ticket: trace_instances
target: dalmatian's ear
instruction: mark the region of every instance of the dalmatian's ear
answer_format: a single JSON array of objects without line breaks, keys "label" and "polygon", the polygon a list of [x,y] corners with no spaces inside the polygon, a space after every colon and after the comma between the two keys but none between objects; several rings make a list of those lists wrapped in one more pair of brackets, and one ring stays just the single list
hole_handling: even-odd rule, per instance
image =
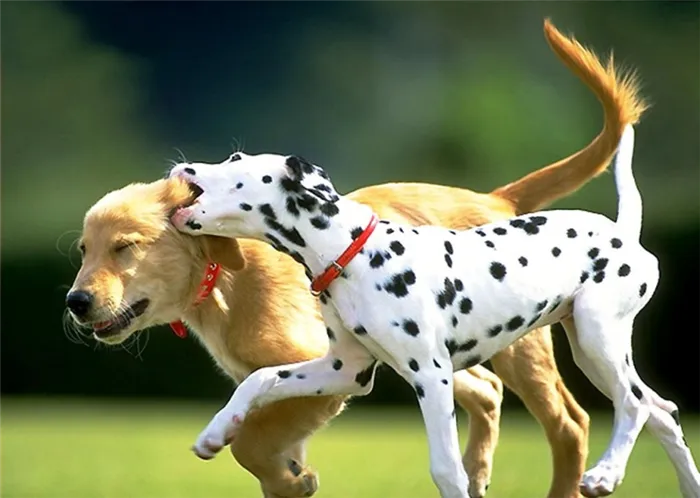
[{"label": "dalmatian's ear", "polygon": [[315,166],[300,156],[289,156],[286,160],[286,165],[290,175],[291,180],[298,185],[299,191],[308,192],[324,202],[331,203],[338,201],[339,196],[325,171],[317,166]]}]

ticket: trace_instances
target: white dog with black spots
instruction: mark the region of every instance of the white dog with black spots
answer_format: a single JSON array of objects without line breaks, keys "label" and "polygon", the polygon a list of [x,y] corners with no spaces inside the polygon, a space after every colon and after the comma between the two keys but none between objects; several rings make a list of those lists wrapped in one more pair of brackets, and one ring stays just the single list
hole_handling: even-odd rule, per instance
[{"label": "white dog with black spots", "polygon": [[621,483],[634,443],[645,424],[663,446],[675,467],[683,497],[700,497],[700,475],[683,435],[676,405],[662,398],[643,382],[634,367],[631,342],[634,318],[652,297],[659,278],[658,260],[640,245],[642,205],[632,172],[634,132],[630,125],[622,136],[615,163],[615,179],[619,200],[617,221],[581,210],[554,210],[524,215],[461,232],[433,226],[412,227],[382,220],[371,235],[372,209],[338,195],[325,171],[297,156],[234,154],[221,164],[185,163],[176,165],[169,175],[184,177],[199,194],[193,204],[178,209],[171,218],[176,227],[186,233],[255,238],[266,241],[304,265],[310,278],[323,274],[356,239],[369,236],[360,251],[319,296],[331,346],[325,358],[258,370],[245,379],[200,435],[193,448],[198,457],[211,458],[231,441],[249,410],[284,398],[320,395],[364,395],[371,391],[377,362],[386,363],[415,388],[428,436],[431,475],[443,498],[479,497],[484,490],[472,490],[461,461],[453,400],[453,371],[480,364],[531,330],[560,321],[564,325],[576,363],[598,389],[614,402],[615,416],[610,446],[592,469],[583,474],[580,491],[588,497],[607,496]]}]

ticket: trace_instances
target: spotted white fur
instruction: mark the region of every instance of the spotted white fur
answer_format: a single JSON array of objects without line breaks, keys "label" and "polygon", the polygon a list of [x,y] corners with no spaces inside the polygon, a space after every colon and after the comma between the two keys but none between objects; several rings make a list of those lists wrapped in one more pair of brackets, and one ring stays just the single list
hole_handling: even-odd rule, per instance
[{"label": "spotted white fur", "polygon": [[[613,401],[616,416],[610,445],[598,462],[582,476],[581,491],[590,497],[609,495],[621,482],[635,441],[645,424],[661,443],[673,462],[684,497],[700,497],[700,476],[678,422],[678,409],[644,384],[633,366],[631,344],[633,319],[651,298],[659,279],[658,260],[639,244],[643,206],[632,173],[634,131],[629,125],[622,136],[614,168],[620,207],[616,223],[601,215],[577,210],[544,211],[460,232],[429,226],[415,228],[382,220],[362,251],[320,297],[331,346],[325,358],[255,371],[239,387],[198,438],[193,450],[203,458],[212,458],[233,436],[249,410],[288,397],[336,394],[362,395],[371,391],[377,362],[387,363],[415,388],[428,435],[431,475],[442,496],[460,498],[480,494],[472,489],[461,462],[453,404],[453,371],[481,363],[534,328],[562,321],[576,362],[595,386]],[[189,163],[175,166],[170,172],[200,186],[204,192],[192,206],[176,211],[172,222],[186,233],[258,238],[269,242],[305,266],[309,275],[318,275],[356,238],[372,217],[369,208],[339,196],[323,170],[298,157],[267,154],[254,155],[236,154],[222,164]]]}]

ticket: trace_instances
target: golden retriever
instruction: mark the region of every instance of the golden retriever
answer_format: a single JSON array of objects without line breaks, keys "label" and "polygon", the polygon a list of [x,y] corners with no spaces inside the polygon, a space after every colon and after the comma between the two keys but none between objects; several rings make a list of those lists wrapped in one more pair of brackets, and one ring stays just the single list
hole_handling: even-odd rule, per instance
[{"label": "golden retriever", "polygon": [[[143,328],[183,319],[225,373],[237,382],[261,367],[302,361],[323,355],[327,347],[326,330],[302,266],[262,242],[208,237],[193,238],[179,233],[167,222],[171,210],[191,201],[192,195],[187,184],[175,179],[128,186],[105,195],[86,214],[80,246],[84,259],[71,291],[77,311],[72,318],[90,329],[97,341],[115,345]],[[607,168],[626,124],[637,122],[645,108],[632,79],[620,77],[611,63],[605,68],[595,55],[545,21],[545,36],[556,55],[594,92],[604,108],[605,122],[602,132],[583,150],[487,194],[428,184],[395,183],[366,187],[351,193],[350,197],[371,206],[379,217],[415,225],[430,224],[463,229],[538,209],[572,192]],[[493,455],[498,437],[503,380],[521,399],[544,428],[552,451],[553,473],[549,497],[576,497],[587,454],[588,418],[563,383],[555,364],[549,328],[531,333],[491,360],[497,376],[481,366],[455,373],[455,394],[459,404],[470,413],[470,436],[463,460],[473,483],[470,496],[483,496],[489,482]],[[305,465],[305,440],[340,412],[345,401],[342,397],[295,398],[271,404],[247,417],[231,449],[237,461],[259,479],[265,498],[310,496],[318,488],[316,473]],[[194,304],[209,263],[218,262],[222,268],[211,295],[199,305]]]}]

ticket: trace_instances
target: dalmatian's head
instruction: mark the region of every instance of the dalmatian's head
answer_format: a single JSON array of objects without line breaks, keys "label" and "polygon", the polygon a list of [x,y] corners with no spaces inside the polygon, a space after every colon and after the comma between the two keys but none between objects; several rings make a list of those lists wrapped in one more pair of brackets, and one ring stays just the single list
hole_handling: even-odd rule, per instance
[{"label": "dalmatian's head", "polygon": [[269,234],[288,231],[306,217],[313,226],[327,224],[327,218],[336,215],[339,209],[334,205],[340,198],[325,171],[300,157],[271,154],[250,155],[238,152],[230,156],[228,160],[218,164],[200,163],[182,163],[175,165],[169,173],[170,177],[182,177],[195,193],[192,203],[178,208],[170,219],[179,230],[194,235],[216,235],[230,237],[245,237],[270,240]]}]

